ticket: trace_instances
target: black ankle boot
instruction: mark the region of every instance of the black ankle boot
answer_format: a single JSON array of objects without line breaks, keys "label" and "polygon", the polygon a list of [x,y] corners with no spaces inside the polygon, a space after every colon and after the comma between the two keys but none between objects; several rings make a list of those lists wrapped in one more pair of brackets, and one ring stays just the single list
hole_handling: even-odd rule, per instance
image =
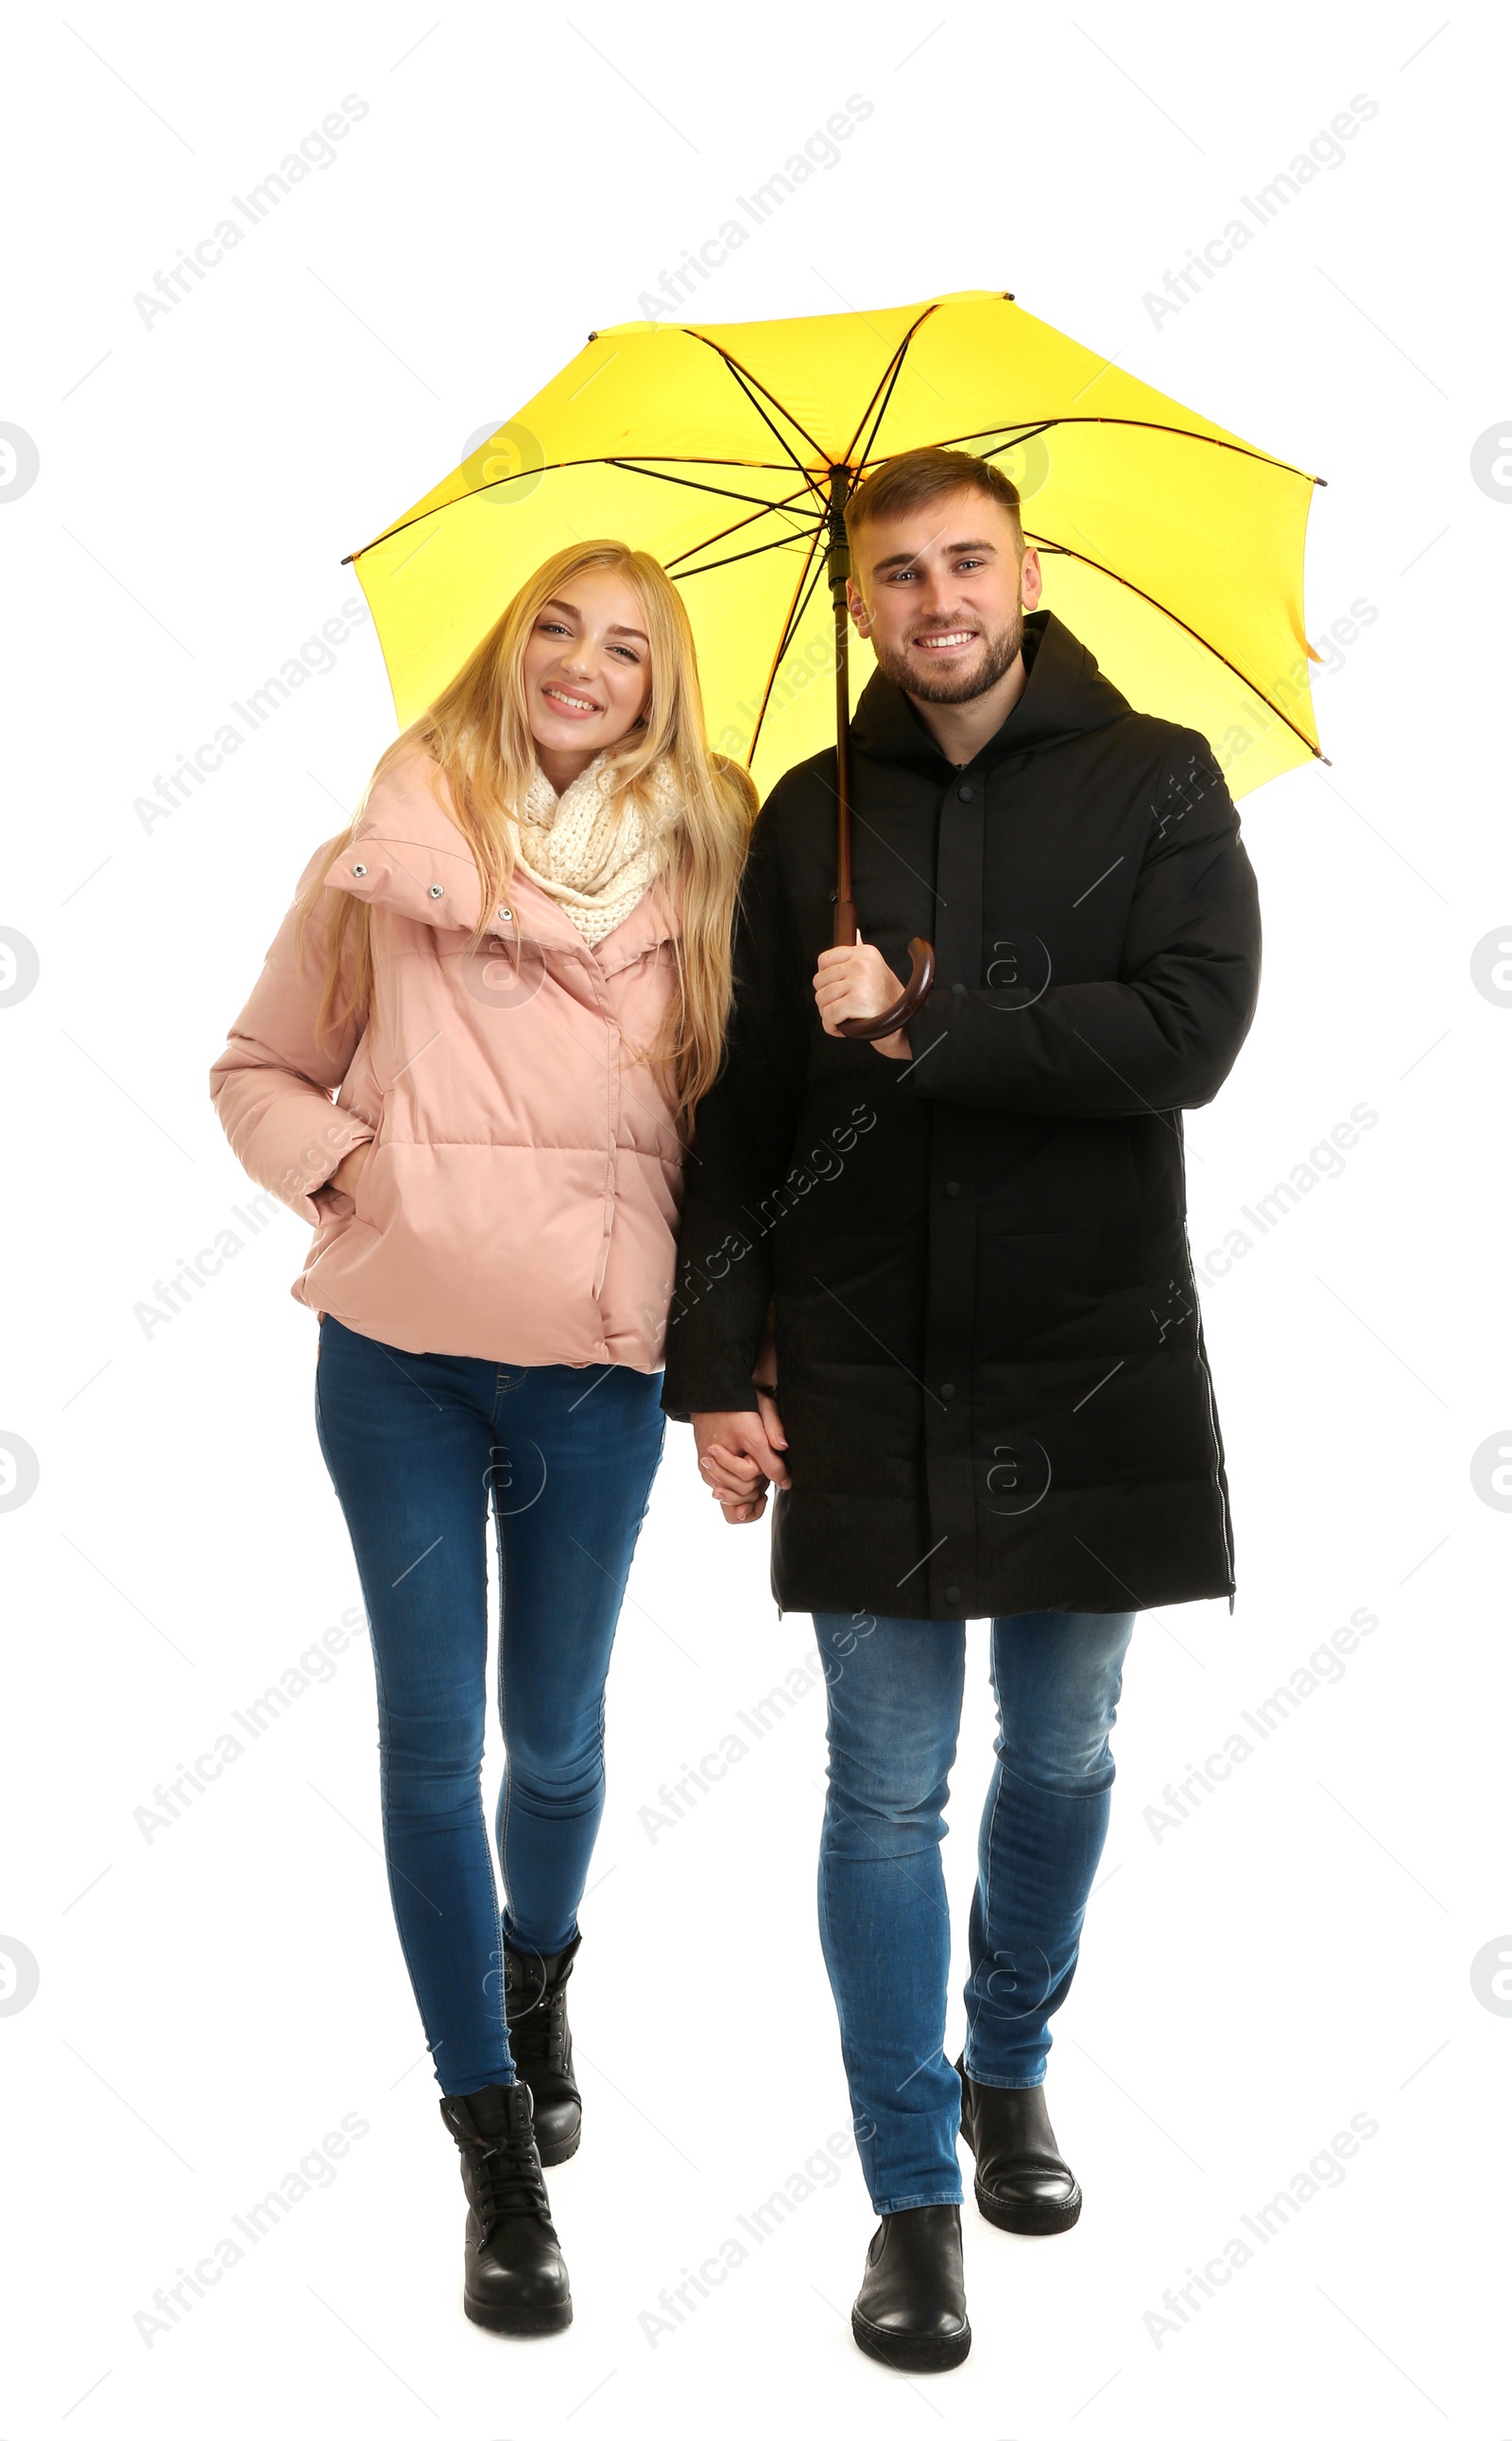
[{"label": "black ankle boot", "polygon": [[956,2063],[963,2088],[961,2131],[976,2158],[975,2196],[981,2213],[994,2226],[1021,2234],[1047,2234],[1070,2229],[1079,2217],[1083,2198],[1077,2179],[1058,2151],[1042,2087],[1004,2088],[978,2084],[963,2070],[963,2056]]},{"label": "black ankle boot", "polygon": [[884,2215],[869,2248],[865,2275],[852,2311],[853,2333],[859,2347],[870,2356],[905,2373],[948,2370],[962,2363],[970,2350],[971,2333],[966,2314],[959,2206],[931,2204]]},{"label": "black ankle boot", "polygon": [[561,2330],[572,2322],[572,2309],[567,2273],[552,2221],[532,2127],[530,2088],[518,2083],[441,2100],[441,2111],[460,2150],[462,2179],[469,2203],[465,2252],[464,2310],[469,2320],[490,2329],[524,2336]]},{"label": "black ankle boot", "polygon": [[581,2134],[581,2096],[572,2072],[572,2043],[567,2018],[566,1987],[581,1940],[579,1933],[567,1947],[551,1956],[515,1952],[504,1946],[506,2015],[511,2052],[518,2075],[531,2087],[536,2139],[543,2166],[552,2166],[567,2161],[577,2151]]}]

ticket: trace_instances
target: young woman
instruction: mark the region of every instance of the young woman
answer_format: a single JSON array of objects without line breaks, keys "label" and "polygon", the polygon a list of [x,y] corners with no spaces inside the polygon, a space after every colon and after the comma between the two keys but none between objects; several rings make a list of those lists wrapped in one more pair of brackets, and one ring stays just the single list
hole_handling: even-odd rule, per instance
[{"label": "young woman", "polygon": [[[351,1535],[376,1664],[384,1836],[395,1919],[469,2198],[463,2305],[471,2320],[512,2334],[557,2329],[571,2321],[570,2293],[541,2171],[576,2151],[582,2120],[565,2005],[582,1894],[603,1805],[605,1679],[626,1578],[662,1447],[661,1370],[686,1136],[718,1065],[729,998],[732,913],[755,799],[746,773],[707,750],[693,637],[677,592],[655,560],[609,541],[562,551],[531,578],[442,695],[382,756],[352,824],[316,852],[212,1076],[212,1096],[234,1150],[253,1178],[315,1224],[295,1295],[317,1312],[316,1432]],[[490,1503],[502,1588],[498,1703],[507,1758],[496,1815],[502,1914],[481,1801]]]}]

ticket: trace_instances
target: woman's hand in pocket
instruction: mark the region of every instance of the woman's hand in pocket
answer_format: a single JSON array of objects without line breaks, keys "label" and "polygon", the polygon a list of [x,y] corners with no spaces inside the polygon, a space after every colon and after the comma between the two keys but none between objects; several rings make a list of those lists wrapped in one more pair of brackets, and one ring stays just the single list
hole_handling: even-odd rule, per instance
[{"label": "woman's hand in pocket", "polygon": [[346,1217],[355,1210],[355,1188],[372,1148],[370,1138],[354,1147],[345,1154],[335,1169],[313,1199],[331,1217]]}]

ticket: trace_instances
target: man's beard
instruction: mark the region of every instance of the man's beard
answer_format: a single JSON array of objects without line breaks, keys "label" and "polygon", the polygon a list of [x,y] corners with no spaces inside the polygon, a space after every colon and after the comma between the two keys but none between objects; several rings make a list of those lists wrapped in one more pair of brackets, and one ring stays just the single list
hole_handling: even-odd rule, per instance
[{"label": "man's beard", "polygon": [[991,689],[1010,669],[1022,648],[1023,614],[1021,606],[1016,609],[1008,623],[998,631],[983,631],[984,658],[970,669],[942,670],[938,676],[921,670],[912,660],[906,647],[900,651],[885,650],[873,637],[873,649],[879,667],[906,692],[919,700],[938,704],[956,704],[973,700]]}]

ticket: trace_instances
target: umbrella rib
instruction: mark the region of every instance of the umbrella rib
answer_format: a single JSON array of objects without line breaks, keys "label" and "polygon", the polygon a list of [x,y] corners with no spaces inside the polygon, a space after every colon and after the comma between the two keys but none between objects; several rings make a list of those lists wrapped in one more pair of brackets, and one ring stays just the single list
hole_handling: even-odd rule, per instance
[{"label": "umbrella rib", "polygon": [[719,357],[775,438],[787,453],[796,468],[817,493],[819,489],[811,471],[805,466],[752,392],[757,390],[796,428],[827,466],[830,462],[828,454],[794,415],[746,368],[702,332],[691,329],[687,335],[699,338]]},{"label": "umbrella rib", "polygon": [[1069,546],[1025,530],[1025,541],[1056,554],[1071,557],[1136,595],[1193,638],[1203,650],[1227,666],[1242,684],[1287,725],[1314,756],[1322,759],[1321,748],[1309,739],[1280,705],[1273,703],[1259,685],[1197,630],[1158,599],[1110,569]]},{"label": "umbrella rib", "polygon": [[[801,533],[781,536],[745,551],[729,554],[725,558],[683,570],[677,581],[681,582],[683,577],[713,572],[719,569],[771,551],[783,549],[804,540]],[[817,539],[823,527],[817,523],[812,531],[810,541]]]},{"label": "umbrella rib", "polygon": [[[643,466],[657,464],[694,464],[741,468],[749,472],[769,471],[786,474],[794,470],[791,458],[783,462],[755,461],[745,458],[724,459],[693,453],[658,453],[642,452],[624,461]],[[561,461],[563,465],[621,462],[612,457],[574,461]],[[804,473],[806,481],[811,480],[806,470],[799,469]],[[511,477],[500,480],[516,480],[519,477]],[[549,471],[559,471],[554,461]]]},{"label": "umbrella rib", "polygon": [[[864,465],[873,443],[901,371],[906,353],[913,336],[938,306],[931,302],[901,339],[890,367],[885,370],[858,421],[851,444],[846,453],[848,464],[854,462],[857,469]],[[870,440],[857,457],[856,453],[862,430],[872,414],[873,407],[878,407]]]},{"label": "umbrella rib", "polygon": [[980,433],[957,438],[985,439],[991,430],[1010,430],[1014,436],[1011,440],[1000,441],[993,448],[980,453],[984,459],[999,454],[1002,450],[1016,447],[1053,427],[1057,419],[1046,418],[1039,421],[1007,426],[990,427]]},{"label": "umbrella rib", "polygon": [[[865,466],[902,368],[907,347],[905,338],[878,384],[855,430],[846,458],[859,470]],[[870,438],[863,445],[861,442],[862,427],[871,416],[874,407],[878,408]]]},{"label": "umbrella rib", "polygon": [[[783,658],[817,587],[824,564],[816,550],[822,529],[817,527],[810,547],[811,575],[807,570],[800,577],[788,617],[772,661],[758,711],[747,764],[747,770],[754,759],[775,681]],[[809,578],[806,592],[803,588],[805,575]]]},{"label": "umbrella rib", "polygon": [[[1321,479],[1288,463],[1238,443],[1158,423],[1148,419],[1050,416],[1022,425],[1010,427],[1018,434],[1018,441],[1001,443],[999,448],[1015,447],[1022,440],[1053,428],[1073,425],[1102,425],[1120,429],[1144,429],[1189,441],[1226,449],[1314,484]],[[1005,429],[1000,425],[981,432],[964,434],[936,445],[946,447],[986,437],[986,432]],[[998,454],[997,450],[981,453],[984,456]]]},{"label": "umbrella rib", "polygon": [[[713,496],[754,505],[760,514],[787,508],[788,500],[765,501],[759,496],[728,490],[724,487],[698,482],[693,479],[666,474],[654,464],[616,457],[601,461],[621,470],[643,474],[650,478],[712,494]],[[802,497],[794,493],[787,499]]]},{"label": "umbrella rib", "polygon": [[800,577],[799,586],[774,656],[773,671],[779,666],[800,626],[815,590],[821,571],[819,563],[814,561],[805,590],[803,576]]},{"label": "umbrella rib", "polygon": [[[439,515],[464,500],[480,497],[483,492],[529,479],[538,481],[543,472],[556,473],[592,466],[612,466],[624,471],[648,472],[651,461],[634,466],[612,456],[590,456],[580,460],[554,461],[547,468],[527,468],[454,497],[384,530],[373,541],[343,558],[340,565],[352,565],[361,556],[429,517]],[[675,456],[663,462],[694,464],[788,473],[788,465],[744,460]],[[729,493],[722,496],[733,498],[748,498],[755,496]]]},{"label": "umbrella rib", "polygon": [[[762,515],[776,513],[795,515],[788,500],[775,503],[766,511],[755,511],[750,515],[734,521],[724,529],[707,535],[697,544],[663,562],[664,566],[670,573],[697,553],[761,520]],[[778,539],[786,539],[794,537],[784,536]]]}]

